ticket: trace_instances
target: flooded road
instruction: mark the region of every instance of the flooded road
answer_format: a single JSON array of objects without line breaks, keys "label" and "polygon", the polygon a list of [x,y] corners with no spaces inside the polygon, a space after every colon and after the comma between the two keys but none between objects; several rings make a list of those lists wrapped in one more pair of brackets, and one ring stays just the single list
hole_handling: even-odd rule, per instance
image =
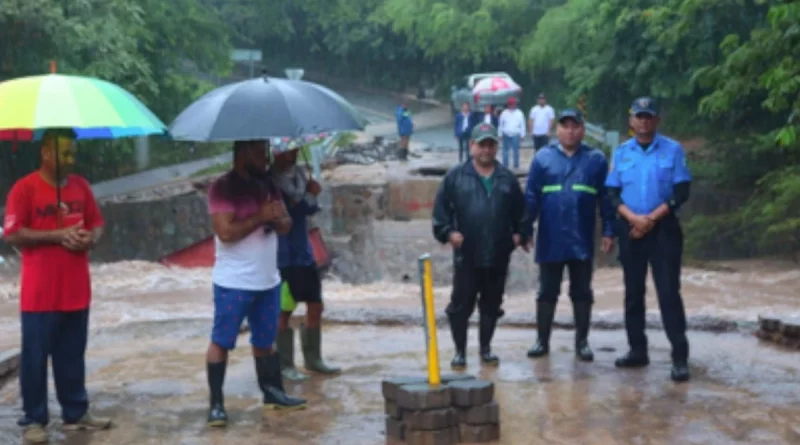
[{"label": "flooded road", "polygon": [[[138,321],[210,319],[212,311],[210,273],[209,269],[170,269],[158,264],[143,262],[123,262],[93,266],[94,297],[91,322],[94,329]],[[800,316],[800,270],[789,265],[763,264],[755,262],[717,264],[721,272],[685,267],[683,273],[683,293],[690,324],[694,329],[729,328],[754,323],[760,314],[774,313],[784,316]],[[327,319],[345,323],[390,324],[414,324],[421,319],[420,291],[414,275],[408,283],[382,282],[358,286],[327,280],[324,287]],[[596,271],[594,282],[595,292],[594,321],[598,327],[616,328],[621,326],[623,290],[621,272],[618,268],[603,268]],[[16,346],[19,341],[18,287],[16,275],[9,273],[0,277],[0,349]],[[535,319],[535,289],[529,291],[508,295],[504,307],[507,315],[501,322],[528,327]],[[571,321],[571,305],[566,295],[567,285],[565,281],[556,321],[568,325]],[[647,297],[649,323],[656,328],[659,324],[659,314],[651,282]],[[449,298],[449,288],[443,287],[435,290],[437,314],[442,315]]]},{"label": "flooded road", "polygon": [[[524,356],[531,339],[529,333],[518,329],[500,329],[494,344],[502,362],[498,369],[481,369],[477,364],[477,347],[469,348],[469,373],[496,381],[496,397],[501,407],[502,444],[516,445],[529,443],[599,445],[656,444],[673,445],[792,444],[800,441],[795,421],[800,417],[800,363],[796,355],[757,345],[756,339],[738,334],[693,333],[693,382],[681,386],[669,381],[668,349],[662,334],[652,333],[651,365],[648,369],[619,371],[612,366],[623,336],[617,332],[596,332],[592,335],[598,361],[588,364],[575,361],[571,350],[572,334],[567,331],[555,331],[551,358],[534,362]],[[96,411],[114,417],[118,426],[110,431],[86,435],[63,436],[56,421],[51,429],[52,443],[76,445],[211,444],[321,444],[373,445],[384,443],[384,419],[380,380],[388,377],[421,374],[425,368],[422,329],[338,326],[326,329],[327,356],[345,369],[341,376],[327,379],[317,377],[303,384],[286,387],[291,393],[309,398],[308,410],[262,418],[259,394],[247,348],[240,348],[232,356],[226,382],[227,402],[231,423],[227,431],[207,431],[204,425],[207,394],[202,358],[209,324],[205,321],[161,321],[130,324],[96,330],[88,353],[89,389]],[[20,443],[18,429],[14,426],[19,404],[16,384],[0,389],[0,444]],[[446,331],[441,330],[443,365],[452,353]],[[51,390],[51,410],[56,414],[58,409]]]}]

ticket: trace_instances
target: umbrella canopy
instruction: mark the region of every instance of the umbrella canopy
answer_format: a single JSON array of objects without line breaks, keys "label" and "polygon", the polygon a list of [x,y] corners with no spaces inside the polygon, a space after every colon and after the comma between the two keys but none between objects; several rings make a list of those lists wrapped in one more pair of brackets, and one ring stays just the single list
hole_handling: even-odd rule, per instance
[{"label": "umbrella canopy", "polygon": [[294,138],[323,132],[357,130],[362,130],[367,122],[345,99],[331,90],[320,85],[305,81],[274,78],[265,76],[220,87],[206,94],[183,111],[170,126],[170,134],[176,140],[203,142],[217,142],[241,140],[266,140],[275,137],[287,137]]},{"label": "umbrella canopy", "polygon": [[115,84],[95,78],[54,74],[11,79],[0,83],[0,140],[15,140],[24,141],[35,140],[47,129],[72,129],[78,139],[108,139],[165,134],[166,126],[147,107],[131,94]]},{"label": "umbrella canopy", "polygon": [[493,76],[487,77],[477,82],[473,88],[472,92],[473,94],[492,93],[507,91],[516,91],[521,90],[521,87],[508,77]]}]

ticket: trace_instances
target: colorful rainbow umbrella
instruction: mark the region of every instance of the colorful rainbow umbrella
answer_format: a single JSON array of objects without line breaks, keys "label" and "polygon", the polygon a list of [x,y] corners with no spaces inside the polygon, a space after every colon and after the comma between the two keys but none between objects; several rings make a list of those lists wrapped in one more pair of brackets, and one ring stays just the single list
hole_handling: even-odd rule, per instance
[{"label": "colorful rainbow umbrella", "polygon": [[47,129],[72,129],[78,139],[110,139],[165,134],[167,130],[166,125],[135,97],[117,85],[95,78],[56,74],[43,75],[18,78],[0,82],[0,140],[28,141],[38,139]]}]

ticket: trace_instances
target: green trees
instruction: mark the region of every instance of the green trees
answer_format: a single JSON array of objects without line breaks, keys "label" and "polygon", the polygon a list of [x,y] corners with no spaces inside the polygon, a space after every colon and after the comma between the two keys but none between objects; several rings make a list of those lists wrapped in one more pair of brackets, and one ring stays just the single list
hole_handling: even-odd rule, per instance
[{"label": "green trees", "polygon": [[[513,75],[523,86],[527,105],[539,91],[546,91],[556,107],[572,106],[581,94],[587,97],[590,120],[624,132],[631,98],[648,94],[660,100],[667,133],[698,142],[706,148],[690,152],[698,178],[744,192],[741,208],[727,214],[695,219],[687,233],[697,253],[719,252],[722,243],[735,254],[800,250],[800,113],[798,109],[800,78],[800,3],[773,0],[418,0],[0,0],[0,78],[45,72],[50,59],[58,60],[59,71],[95,75],[119,83],[139,96],[167,122],[229,69],[228,54],[232,46],[263,49],[265,65],[273,71],[293,65],[314,72],[390,88],[410,88],[425,83],[446,95],[449,85],[473,71],[503,70]],[[130,146],[88,153],[103,172],[125,173]],[[187,154],[181,149],[157,151],[165,164]]]}]

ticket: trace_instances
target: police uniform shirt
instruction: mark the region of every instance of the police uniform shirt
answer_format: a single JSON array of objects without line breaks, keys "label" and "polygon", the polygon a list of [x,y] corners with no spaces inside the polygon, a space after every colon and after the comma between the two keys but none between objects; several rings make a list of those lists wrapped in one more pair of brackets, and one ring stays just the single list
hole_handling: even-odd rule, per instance
[{"label": "police uniform shirt", "polygon": [[605,186],[621,189],[620,197],[622,202],[636,214],[648,214],[673,197],[673,185],[691,181],[691,175],[686,164],[686,158],[680,143],[670,138],[656,134],[652,143],[648,146],[643,148],[633,137],[618,147],[613,155],[612,168],[607,177]]}]

